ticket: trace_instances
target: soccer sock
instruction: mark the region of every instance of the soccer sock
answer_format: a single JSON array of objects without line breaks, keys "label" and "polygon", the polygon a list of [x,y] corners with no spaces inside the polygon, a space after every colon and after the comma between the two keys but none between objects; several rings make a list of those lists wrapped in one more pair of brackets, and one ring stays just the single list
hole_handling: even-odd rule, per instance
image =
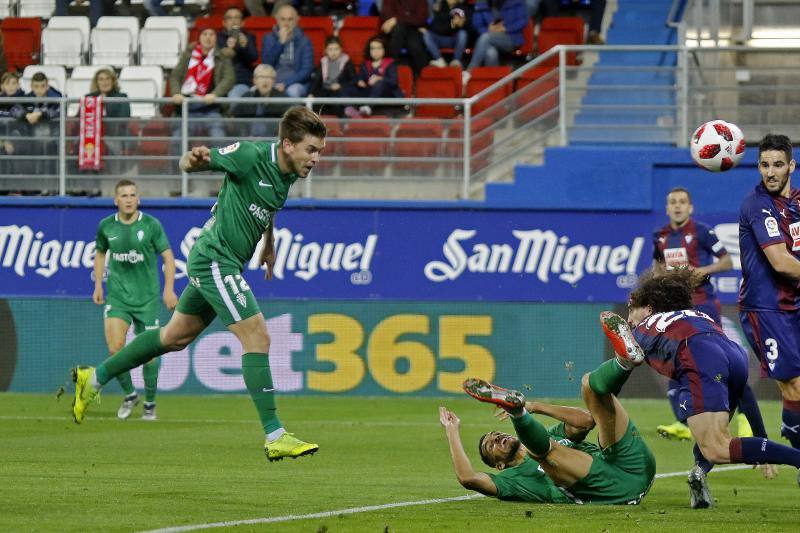
[{"label": "soccer sock", "polygon": [[546,427],[532,417],[529,413],[525,412],[521,417],[512,417],[512,421],[518,437],[524,446],[536,456],[541,456],[547,453],[550,448],[550,437]]},{"label": "soccer sock", "polygon": [[764,424],[761,412],[754,394],[750,386],[746,385],[738,407],[740,412],[746,416],[755,437],[767,438],[767,433]]},{"label": "soccer sock", "polygon": [[131,375],[130,377],[130,372],[126,371],[116,376],[117,380],[124,392],[126,396],[131,395],[135,393],[135,389],[133,385]]},{"label": "soccer sock", "polygon": [[145,401],[149,403],[155,402],[160,364],[160,357],[156,357],[143,365],[142,369],[145,388]]},{"label": "soccer sock", "polygon": [[682,421],[681,418],[679,404],[679,386],[678,382],[674,380],[670,380],[667,392],[667,397],[672,410],[677,421]]},{"label": "soccer sock", "polygon": [[599,395],[603,395],[611,393],[617,395],[628,378],[631,373],[631,369],[624,368],[618,358],[614,358],[603,363],[596,369],[589,374],[589,385],[592,390]]},{"label": "soccer sock", "polygon": [[704,457],[697,444],[695,444],[693,450],[695,462],[706,474],[713,468],[713,464]]},{"label": "soccer sock", "polygon": [[783,399],[782,424],[781,435],[789,440],[793,448],[800,449],[800,401],[794,401]]},{"label": "soccer sock", "polygon": [[160,343],[160,329],[152,329],[144,332],[136,336],[132,341],[116,354],[99,365],[95,370],[96,379],[101,386],[106,384],[112,378],[135,367],[143,364],[154,357],[164,354],[169,350]]},{"label": "soccer sock", "polygon": [[242,356],[242,370],[245,383],[252,400],[256,408],[264,430],[268,435],[282,428],[282,425],[276,414],[276,406],[273,383],[267,354],[261,353],[247,353]]},{"label": "soccer sock", "polygon": [[779,444],[766,438],[754,437],[732,438],[729,445],[730,459],[732,463],[759,464],[785,464],[800,468],[800,450]]}]

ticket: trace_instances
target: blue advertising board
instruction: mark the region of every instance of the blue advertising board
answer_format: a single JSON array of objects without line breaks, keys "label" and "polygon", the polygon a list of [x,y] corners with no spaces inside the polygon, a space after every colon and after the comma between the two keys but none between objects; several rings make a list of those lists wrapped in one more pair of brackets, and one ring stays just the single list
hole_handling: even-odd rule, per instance
[{"label": "blue advertising board", "polygon": [[[667,222],[665,215],[646,212],[582,212],[455,208],[366,206],[320,207],[286,207],[276,219],[277,259],[273,281],[264,281],[255,255],[244,270],[256,297],[363,300],[470,301],[623,302],[639,274],[652,263],[652,229]],[[3,206],[0,210],[0,295],[19,296],[90,298],[93,290],[92,273],[96,224],[114,208],[95,205],[81,206]],[[185,260],[209,215],[208,206],[145,205],[142,209],[160,219],[177,258],[177,290],[186,285]],[[733,257],[737,269],[714,278],[722,301],[734,303],[740,279],[736,213],[710,215],[702,220],[716,229],[718,236]]]}]

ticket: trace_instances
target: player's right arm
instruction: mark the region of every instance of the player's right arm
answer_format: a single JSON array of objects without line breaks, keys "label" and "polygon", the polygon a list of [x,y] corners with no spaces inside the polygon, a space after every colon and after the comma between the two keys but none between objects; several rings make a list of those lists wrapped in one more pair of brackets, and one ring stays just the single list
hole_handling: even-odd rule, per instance
[{"label": "player's right arm", "polygon": [[778,244],[773,244],[763,248],[766,257],[774,270],[780,274],[791,278],[795,280],[800,280],[800,261],[789,252],[783,242]]},{"label": "player's right arm", "polygon": [[103,286],[102,282],[105,268],[105,264],[106,252],[104,251],[96,250],[94,261],[94,275],[95,285],[92,299],[95,304],[100,305],[105,303]]},{"label": "player's right arm", "polygon": [[783,235],[780,230],[780,225],[772,204],[760,199],[748,199],[742,207],[740,224],[744,221],[750,228],[758,244],[762,249],[771,266],[777,273],[795,280],[800,280],[800,261],[787,250]]},{"label": "player's right arm", "polygon": [[180,169],[185,172],[197,172],[207,170],[209,170],[211,158],[209,148],[204,146],[196,146],[182,155],[179,164]]},{"label": "player's right arm", "polygon": [[439,407],[440,421],[445,430],[456,475],[459,482],[465,488],[490,496],[496,496],[498,493],[496,485],[489,475],[483,472],[478,472],[474,470],[464,450],[459,431],[460,421],[456,415],[443,407]]}]

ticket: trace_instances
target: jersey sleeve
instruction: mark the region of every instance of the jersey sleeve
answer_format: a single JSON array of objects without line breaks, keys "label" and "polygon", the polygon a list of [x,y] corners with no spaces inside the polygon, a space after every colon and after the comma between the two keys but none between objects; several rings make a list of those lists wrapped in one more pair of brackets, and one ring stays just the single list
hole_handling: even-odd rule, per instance
[{"label": "jersey sleeve", "polygon": [[209,168],[213,170],[226,172],[234,181],[239,181],[245,179],[257,160],[258,155],[258,151],[255,145],[251,142],[236,142],[230,145],[223,147],[211,149],[210,154],[210,161]]},{"label": "jersey sleeve", "polygon": [[700,227],[700,234],[704,247],[713,255],[718,258],[722,257],[728,254],[727,250],[721,242],[712,228],[706,225]]},{"label": "jersey sleeve", "polygon": [[170,249],[170,244],[162,225],[157,219],[153,218],[153,222],[155,231],[155,236],[153,240],[154,245],[156,252],[160,254],[169,249]]},{"label": "jersey sleeve", "polygon": [[96,251],[102,252],[106,252],[109,247],[108,239],[103,231],[103,225],[102,223],[98,226],[96,235],[95,246]]},{"label": "jersey sleeve", "polygon": [[659,230],[655,230],[652,237],[653,251],[653,260],[659,262],[664,262],[665,260],[662,251],[659,246]]},{"label": "jersey sleeve", "polygon": [[784,243],[783,235],[781,234],[779,221],[777,220],[774,206],[769,202],[761,199],[756,196],[750,198],[742,206],[741,218],[743,222],[749,226],[759,245],[762,249],[774,244]]},{"label": "jersey sleeve", "polygon": [[547,430],[551,439],[558,440],[567,438],[565,423],[561,422],[548,428]]}]

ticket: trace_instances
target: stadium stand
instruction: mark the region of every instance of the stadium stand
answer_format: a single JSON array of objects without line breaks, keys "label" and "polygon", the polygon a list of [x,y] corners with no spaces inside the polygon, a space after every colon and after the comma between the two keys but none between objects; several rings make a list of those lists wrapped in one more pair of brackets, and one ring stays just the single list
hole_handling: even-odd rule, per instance
[{"label": "stadium stand", "polygon": [[[472,75],[465,88],[465,97],[470,97],[475,95],[507,76],[511,74],[512,70],[511,66],[501,66],[497,67],[477,67],[471,70]],[[510,82],[495,90],[475,104],[472,108],[473,115],[478,115],[487,109],[497,104],[510,95],[512,91],[512,83]],[[502,117],[506,112],[500,107],[496,107],[487,115],[495,120]]]},{"label": "stadium stand", "polygon": [[[130,41],[130,54],[132,59],[138,50],[139,26],[138,18],[127,16],[104,16],[99,18],[97,25],[95,30],[99,29],[110,30],[124,31],[128,33]],[[96,51],[93,48],[93,58]],[[134,64],[132,62],[125,65]]]},{"label": "stadium stand", "polygon": [[261,57],[263,40],[264,35],[270,32],[276,23],[275,18],[270,16],[258,17],[251,16],[244,19],[242,24],[242,28],[253,35],[255,39],[259,57]]},{"label": "stadium stand", "polygon": [[[570,44],[579,45],[584,43],[584,22],[582,18],[578,17],[546,17],[542,21],[538,37],[537,48],[538,54],[542,54],[557,45],[562,44]],[[577,52],[569,52],[567,55],[567,64],[571,66],[575,66],[579,64]],[[549,64],[558,65],[558,58],[552,58]]]},{"label": "stadium stand", "polygon": [[[156,98],[164,95],[164,74],[160,66],[129,66],[122,69],[119,78],[120,89],[132,98]],[[131,117],[150,118],[157,115],[158,105],[151,103],[131,103]]]},{"label": "stadium stand", "polygon": [[182,17],[148,17],[139,35],[139,65],[156,65],[166,68],[172,68],[176,65],[182,51],[186,48],[188,33],[186,19]]},{"label": "stadium stand", "polygon": [[[108,67],[108,65],[89,65],[85,66],[78,66],[73,69],[69,77],[66,81],[65,95],[74,98],[78,98],[85,95],[90,92],[91,81],[94,76],[95,72],[101,68]],[[67,109],[67,116],[74,117],[78,115],[79,105],[76,101],[75,103],[69,103]]]},{"label": "stadium stand", "polygon": [[145,20],[144,29],[164,29],[176,31],[178,34],[180,39],[179,41],[181,51],[187,46],[188,30],[187,18],[180,16],[171,16],[155,17],[151,16]]},{"label": "stadium stand", "polygon": [[6,18],[12,15],[12,8],[15,7],[16,2],[11,0],[0,0],[0,18]]},{"label": "stadium stand", "polygon": [[91,36],[91,64],[108,64],[117,67],[132,65],[135,48],[128,30],[120,28],[98,28],[93,29]]},{"label": "stadium stand", "polygon": [[[428,66],[423,69],[416,83],[416,98],[460,98],[462,94],[462,79],[461,75],[462,69],[457,67],[447,67],[441,68],[433,66]],[[423,117],[454,118],[459,111],[452,105],[418,105],[415,111],[415,116]]]},{"label": "stadium stand", "polygon": [[20,85],[25,92],[30,92],[31,88],[30,80],[36,72],[43,72],[47,77],[50,86],[63,93],[66,87],[66,81],[67,77],[65,67],[60,65],[30,65],[24,68],[22,77],[20,81]]},{"label": "stadium stand", "polygon": [[544,66],[530,69],[521,75],[516,81],[516,90],[513,95],[513,99],[511,103],[515,113],[514,122],[518,126],[531,122],[557,107],[559,95],[558,90],[559,79],[557,70]]},{"label": "stadium stand", "polygon": [[413,85],[413,73],[411,69],[408,65],[400,65],[397,67],[398,75],[398,84],[403,93],[404,97],[410,98],[414,96]]},{"label": "stadium stand", "polygon": [[378,17],[368,16],[352,16],[345,17],[339,31],[338,35],[342,43],[344,51],[348,54],[355,67],[358,67],[363,62],[366,45],[369,39],[379,31],[380,22]]},{"label": "stadium stand", "polygon": [[41,49],[42,63],[48,65],[63,65],[69,67],[84,64],[89,47],[90,37],[90,26],[88,17],[74,16],[66,16],[60,17],[56,16],[51,18],[42,32],[41,38],[42,42]]},{"label": "stadium stand", "polygon": [[380,158],[384,158],[390,155],[391,137],[391,124],[383,119],[375,118],[364,120],[357,120],[350,122],[345,131],[348,140],[342,146],[342,155],[357,158],[364,157],[377,158],[371,161],[346,161],[341,164],[342,175],[355,175],[372,174],[377,177],[382,177],[387,166]]},{"label": "stadium stand", "polygon": [[208,28],[214,29],[217,33],[223,30],[223,15],[211,15],[209,16],[196,18],[193,26],[189,30],[188,43],[195,43],[201,31]]},{"label": "stadium stand", "polygon": [[441,142],[444,132],[444,127],[440,120],[422,119],[416,119],[400,124],[395,133],[393,147],[393,156],[401,158],[407,158],[407,161],[398,161],[393,164],[393,175],[411,175],[434,176],[439,166],[439,161],[430,161],[430,158],[438,157],[440,153]]},{"label": "stadium stand", "polygon": [[39,18],[27,17],[10,17],[2,20],[0,24],[5,43],[14,43],[13,47],[8,44],[5,45],[5,51],[8,67],[14,70],[20,70],[39,61],[41,41],[41,22]]},{"label": "stadium stand", "polygon": [[333,35],[333,21],[331,17],[323,16],[318,17],[301,17],[299,21],[299,26],[311,42],[314,54],[314,61],[315,65],[319,63],[321,58],[324,53],[325,39],[329,36]]},{"label": "stadium stand", "polygon": [[53,14],[55,10],[55,0],[19,0],[18,11],[18,15],[21,17],[39,17],[45,19],[49,19]]}]

